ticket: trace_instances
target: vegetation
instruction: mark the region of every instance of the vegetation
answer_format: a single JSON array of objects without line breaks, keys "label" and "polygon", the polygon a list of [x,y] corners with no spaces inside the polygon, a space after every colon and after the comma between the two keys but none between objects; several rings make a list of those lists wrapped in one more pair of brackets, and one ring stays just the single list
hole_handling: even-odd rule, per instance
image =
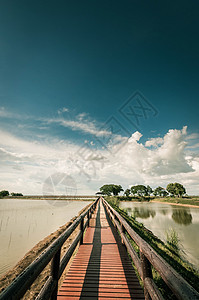
[{"label": "vegetation", "polygon": [[3,197],[9,196],[9,192],[5,190],[1,190],[3,191],[0,191],[0,198],[5,198]]},{"label": "vegetation", "polygon": [[[157,237],[149,230],[145,228],[143,224],[136,221],[136,218],[128,215],[127,211],[119,208],[119,202],[118,197],[106,197],[106,199],[113,208],[120,213],[120,214],[134,230],[136,232],[160,255],[188,282],[199,292],[198,279],[199,281],[199,273],[180,257],[180,251],[179,240],[178,236],[174,230],[167,232],[166,244]],[[168,288],[160,276],[154,268],[152,268],[153,278],[156,284],[160,290],[162,294],[165,299],[176,299],[175,297]],[[127,234],[127,236],[130,240],[132,245],[139,256],[139,251],[138,247],[135,242],[131,240]]]},{"label": "vegetation", "polygon": [[[153,190],[148,184],[147,186],[143,185],[139,185],[131,186],[131,188],[128,188],[124,191],[123,189],[121,185],[109,184],[104,185],[100,188],[100,192],[95,193],[98,195],[115,196],[119,197],[120,201],[124,200],[133,201],[151,201],[151,200],[163,202],[168,202],[170,203],[194,205],[199,206],[199,197],[191,197],[187,196],[185,187],[179,183],[169,183],[166,188],[166,189],[160,186],[157,187]],[[119,195],[122,190],[124,192],[123,195]]]},{"label": "vegetation", "polygon": [[172,228],[170,229],[166,232],[166,243],[168,247],[178,255],[180,256],[180,242],[177,232]]},{"label": "vegetation", "polygon": [[156,188],[153,193],[155,197],[156,196],[165,197],[168,195],[168,192],[163,188],[159,186],[159,187]]},{"label": "vegetation", "polygon": [[152,192],[152,188],[149,186],[145,187],[144,185],[135,185],[137,186],[132,186],[131,189],[131,193],[134,195],[140,196],[141,197],[146,196],[150,196],[150,195]]},{"label": "vegetation", "polygon": [[100,192],[96,193],[97,194],[101,194],[109,196],[113,195],[115,196],[119,194],[122,190],[124,193],[124,195],[128,197],[132,195],[133,196],[145,197],[150,196],[152,193],[154,196],[165,197],[169,195],[172,197],[181,197],[186,194],[186,190],[182,184],[178,183],[168,183],[166,190],[162,187],[158,186],[153,192],[152,188],[148,185],[147,186],[143,185],[139,185],[131,186],[131,188],[127,188],[125,191],[123,190],[122,185],[108,184],[103,185],[100,189]]},{"label": "vegetation", "polygon": [[175,196],[182,197],[182,195],[186,194],[186,191],[182,184],[178,183],[169,183],[167,186],[167,190],[170,194],[171,196]]},{"label": "vegetation", "polygon": [[107,185],[104,185],[100,188],[100,192],[104,195],[110,196],[112,195],[117,196],[122,190],[123,192],[123,187],[122,189],[121,185],[109,184],[105,184]]},{"label": "vegetation", "polygon": [[157,201],[165,203],[179,204],[186,205],[192,205],[199,206],[199,197],[195,196],[191,196],[189,197],[185,197],[181,198],[175,197],[168,197],[160,198],[162,197],[150,199],[153,201]]},{"label": "vegetation", "polygon": [[24,195],[21,193],[11,193],[11,196],[14,197],[19,197]]},{"label": "vegetation", "polygon": [[[2,198],[6,197],[10,195],[9,191],[5,190],[1,190],[3,191],[0,191],[0,198]],[[23,194],[21,193],[11,193],[11,196],[14,197],[23,196]]]}]

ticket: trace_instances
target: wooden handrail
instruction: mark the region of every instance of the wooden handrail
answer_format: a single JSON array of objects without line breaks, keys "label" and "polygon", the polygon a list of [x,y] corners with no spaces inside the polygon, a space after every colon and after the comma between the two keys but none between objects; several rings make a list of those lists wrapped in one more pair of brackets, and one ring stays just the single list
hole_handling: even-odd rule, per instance
[{"label": "wooden handrail", "polygon": [[[96,207],[99,198],[84,212],[49,246],[8,286],[0,295],[0,300],[17,300],[21,298],[27,291],[38,276],[44,269],[51,260],[52,260],[51,274],[48,279],[37,298],[38,299],[56,299],[57,291],[58,281],[61,276],[63,272],[79,241],[82,241],[84,231],[89,222],[90,215],[92,214]],[[77,236],[60,262],[60,255],[62,246],[69,237],[74,231],[81,222],[81,230]],[[84,225],[84,219],[87,215],[87,220]]]},{"label": "wooden handrail", "polygon": [[[120,214],[115,210],[112,207],[103,197],[101,197],[107,212],[108,212],[113,222],[120,232],[121,238],[127,249],[137,269],[140,276],[144,283],[145,299],[163,299],[160,293],[153,280],[151,270],[151,265],[157,270],[160,275],[167,285],[172,291],[179,300],[193,300],[199,299],[199,293],[179,274],[157,253],[152,247],[137,234]],[[138,256],[124,232],[125,230],[130,237],[138,246],[140,250],[140,254],[141,260]]]}]

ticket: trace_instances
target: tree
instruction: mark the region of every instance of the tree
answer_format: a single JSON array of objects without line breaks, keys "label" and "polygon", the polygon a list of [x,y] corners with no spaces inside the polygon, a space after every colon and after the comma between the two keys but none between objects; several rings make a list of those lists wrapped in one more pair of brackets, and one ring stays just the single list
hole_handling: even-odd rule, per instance
[{"label": "tree", "polygon": [[178,183],[170,183],[166,186],[168,187],[166,188],[169,193],[172,195],[170,196],[176,196],[180,197],[185,194],[186,194],[186,190],[182,184]]},{"label": "tree", "polygon": [[23,194],[21,193],[11,193],[12,197],[16,197],[23,196]]},{"label": "tree", "polygon": [[174,183],[169,183],[167,186],[166,190],[170,193],[171,196],[174,196],[175,194],[175,188]]},{"label": "tree", "polygon": [[104,186],[100,187],[100,190],[103,195],[111,196],[112,189],[111,189],[110,185],[102,185]]},{"label": "tree", "polygon": [[104,184],[101,188],[100,186],[100,192],[101,190],[102,194],[109,196],[111,196],[112,193],[115,197],[116,196],[122,191],[123,191],[123,189],[121,185],[109,184],[105,185]]},{"label": "tree", "polygon": [[180,197],[182,197],[182,195],[186,194],[186,190],[182,184],[178,183],[174,183],[175,187],[175,191],[177,196]]},{"label": "tree", "polygon": [[165,197],[168,195],[167,191],[163,188],[159,186],[159,187],[156,188],[153,193],[155,197],[156,196]]},{"label": "tree", "polygon": [[130,189],[126,189],[124,193],[124,196],[125,194],[128,198],[130,196],[131,190]]},{"label": "tree", "polygon": [[123,189],[121,185],[112,185],[112,191],[114,196],[117,196],[122,190],[123,192]]},{"label": "tree", "polygon": [[152,188],[148,185],[147,184],[146,190],[147,188],[147,196],[150,196],[153,192]]},{"label": "tree", "polygon": [[5,190],[1,190],[3,191],[0,191],[0,198],[2,198],[8,196],[9,196],[9,192]]},{"label": "tree", "polygon": [[137,186],[132,186],[131,189],[131,193],[134,195],[138,194],[136,195],[140,196],[146,196],[148,195],[148,191],[146,187],[143,185],[135,185]]},{"label": "tree", "polygon": [[131,186],[131,190],[130,188],[132,194],[135,196],[136,192],[137,194],[137,190],[136,186]]}]

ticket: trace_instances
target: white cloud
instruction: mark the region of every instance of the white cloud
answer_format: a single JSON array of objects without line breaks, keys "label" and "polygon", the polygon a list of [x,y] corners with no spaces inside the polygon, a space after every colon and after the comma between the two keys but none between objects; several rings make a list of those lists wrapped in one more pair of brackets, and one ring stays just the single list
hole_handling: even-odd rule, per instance
[{"label": "white cloud", "polygon": [[69,109],[65,107],[61,108],[56,112],[59,114],[59,115],[66,112],[69,112]]},{"label": "white cloud", "polygon": [[61,118],[54,118],[52,119],[48,119],[45,121],[49,124],[52,123],[56,123],[64,127],[66,127],[71,129],[74,131],[81,131],[87,134],[90,134],[96,136],[104,136],[109,135],[112,133],[106,130],[98,130],[100,129],[96,126],[94,121],[86,121],[82,119],[72,120],[68,120]]},{"label": "white cloud", "polygon": [[122,147],[120,151],[113,156],[108,157],[109,162],[104,165],[106,166],[102,169],[99,177],[107,178],[106,179],[113,182],[117,180],[121,183],[124,182],[125,186],[138,183],[150,184],[154,187],[158,185],[166,186],[169,182],[176,181],[186,185],[189,193],[194,194],[194,193],[199,194],[198,180],[199,176],[199,158],[193,155],[186,156],[187,138],[187,129],[185,125],[182,130],[169,130],[158,145],[157,141],[153,140],[154,144],[157,148],[147,149],[148,143],[144,145],[139,142],[142,135],[138,132],[136,132],[129,138],[127,143]]},{"label": "white cloud", "polygon": [[146,141],[145,145],[146,147],[150,147],[151,146],[156,147],[162,144],[163,144],[163,139],[159,137],[157,138],[152,138],[147,141]]},{"label": "white cloud", "polygon": [[[78,145],[65,140],[46,136],[39,142],[35,140],[30,141],[24,138],[13,135],[3,130],[0,130],[0,145],[1,181],[1,187],[13,191],[23,192],[25,194],[41,194],[44,180],[53,173],[62,172],[73,176],[78,183],[78,193],[83,194],[93,191],[94,193],[103,183],[116,183],[121,184],[126,188],[131,185],[140,183],[153,185],[152,187],[159,185],[166,186],[168,182],[176,181],[180,182],[187,187],[188,193],[193,194],[199,194],[198,177],[199,179],[199,159],[197,135],[195,134],[188,135],[186,126],[181,130],[171,129],[162,137],[148,139],[145,144],[140,142],[142,135],[140,132],[134,132],[130,138],[123,137],[119,135],[112,135],[112,133],[106,130],[99,130],[95,120],[90,120],[86,114],[83,113],[76,116],[73,120],[69,120],[59,117],[52,119],[40,119],[41,124],[51,124],[55,123],[65,127],[99,137],[111,135],[113,143],[109,143],[108,148],[110,152],[104,149],[100,150],[96,150],[96,143],[90,142],[86,139],[84,146],[91,148],[85,156],[81,157]],[[0,116],[10,116],[2,107],[0,110]],[[195,153],[190,153],[193,148]]]}]

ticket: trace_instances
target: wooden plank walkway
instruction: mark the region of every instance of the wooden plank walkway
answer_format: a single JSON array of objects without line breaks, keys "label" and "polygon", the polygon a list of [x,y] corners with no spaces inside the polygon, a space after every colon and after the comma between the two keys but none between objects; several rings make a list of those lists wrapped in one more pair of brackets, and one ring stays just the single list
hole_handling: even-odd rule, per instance
[{"label": "wooden plank walkway", "polygon": [[118,234],[105,212],[103,205],[100,200],[95,213],[90,221],[90,226],[87,230],[84,239],[84,243],[80,246],[67,275],[60,288],[57,298],[59,300],[75,300],[79,299],[84,300],[94,300],[98,299],[105,300],[111,300],[122,299],[127,300],[132,299],[143,300],[144,296],[143,292],[124,246],[122,245]]}]

